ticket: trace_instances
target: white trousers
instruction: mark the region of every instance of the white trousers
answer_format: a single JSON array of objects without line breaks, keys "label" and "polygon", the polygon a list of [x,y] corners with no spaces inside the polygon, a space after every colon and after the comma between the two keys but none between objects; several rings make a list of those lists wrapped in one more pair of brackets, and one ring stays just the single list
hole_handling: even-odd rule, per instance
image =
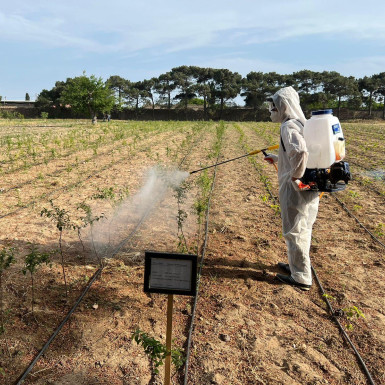
[{"label": "white trousers", "polygon": [[309,254],[311,242],[312,228],[318,212],[319,199],[318,192],[308,191],[298,191],[293,183],[290,181],[281,186],[279,194],[280,200],[283,233],[287,246],[288,259],[292,278],[296,281],[303,284],[312,285],[312,280],[311,264]]}]

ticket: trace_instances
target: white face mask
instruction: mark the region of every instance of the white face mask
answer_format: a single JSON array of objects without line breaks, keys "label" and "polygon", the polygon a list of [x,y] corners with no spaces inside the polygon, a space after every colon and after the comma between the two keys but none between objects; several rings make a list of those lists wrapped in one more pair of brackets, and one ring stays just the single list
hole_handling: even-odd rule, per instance
[{"label": "white face mask", "polygon": [[280,118],[278,112],[279,111],[275,111],[273,110],[271,111],[270,112],[270,117],[272,121],[272,122],[276,123],[280,122]]}]

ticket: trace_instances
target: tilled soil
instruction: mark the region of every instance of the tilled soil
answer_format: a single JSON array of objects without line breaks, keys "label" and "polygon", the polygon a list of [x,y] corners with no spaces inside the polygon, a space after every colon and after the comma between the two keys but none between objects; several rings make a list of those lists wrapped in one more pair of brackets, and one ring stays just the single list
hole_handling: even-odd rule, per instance
[{"label": "tilled soil", "polygon": [[[259,155],[222,165],[217,168],[209,215],[208,242],[202,269],[189,358],[187,384],[367,384],[367,379],[352,349],[344,339],[325,304],[315,280],[309,293],[279,283],[275,278],[277,262],[287,260],[279,213],[276,170]],[[107,260],[100,279],[96,281],[75,312],[26,380],[25,384],[163,384],[163,367],[157,376],[146,354],[130,337],[137,327],[165,343],[167,295],[143,293],[143,263],[145,250],[176,251],[178,247],[177,204],[174,191],[168,191],[134,236],[122,247],[114,258]],[[385,357],[385,318],[383,300],[384,247],[373,239],[356,221],[372,230],[384,220],[384,198],[353,179],[344,192],[323,195],[314,229],[311,252],[312,264],[342,325],[362,356],[377,385],[385,382],[383,364]],[[52,268],[44,265],[37,274],[35,314],[30,313],[30,289],[28,277],[22,277],[15,266],[6,277],[4,298],[9,321],[1,341],[1,365],[5,369],[4,384],[14,384],[63,318],[97,268],[90,243],[86,242],[85,265],[83,250],[76,235],[68,231],[64,237],[70,295],[65,297],[59,260],[55,260]],[[191,171],[216,161],[211,154],[219,123],[209,123],[193,137],[192,145],[181,149],[178,145],[190,133],[189,129],[174,136],[169,131],[145,140],[157,158],[141,150],[115,166],[108,166],[112,158],[100,156],[94,166],[97,176],[77,188],[62,193],[54,201],[61,206],[94,194],[98,187],[114,185],[128,186],[133,195],[141,187],[145,169],[162,161],[177,164],[186,156],[181,168]],[[10,230],[2,236],[2,243],[9,246],[18,243],[21,250],[27,250],[27,241],[33,241],[48,250],[57,247],[57,229],[49,220],[38,216],[44,201],[35,208],[2,219],[2,227]],[[229,159],[272,143],[254,130],[255,124],[226,123],[219,160]],[[202,243],[193,205],[199,195],[198,173],[187,179],[189,185],[180,206],[188,215],[183,225],[189,251],[195,253]],[[173,332],[174,345],[185,349],[193,305],[192,297],[174,295]],[[348,309],[354,306],[366,317],[347,319]],[[184,383],[184,368],[173,375],[172,384]],[[336,198],[341,199],[358,220],[348,215]],[[167,160],[166,152],[179,151],[179,157]],[[214,175],[211,168],[206,176]],[[63,178],[57,182],[67,184]]]}]

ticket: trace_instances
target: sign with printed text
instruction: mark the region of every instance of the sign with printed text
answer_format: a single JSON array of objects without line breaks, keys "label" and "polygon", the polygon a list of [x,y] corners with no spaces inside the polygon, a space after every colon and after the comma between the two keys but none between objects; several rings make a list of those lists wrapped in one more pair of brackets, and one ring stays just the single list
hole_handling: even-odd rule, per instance
[{"label": "sign with printed text", "polygon": [[197,256],[188,254],[166,253],[161,252],[145,251],[144,292],[171,294],[196,295],[197,264]]}]

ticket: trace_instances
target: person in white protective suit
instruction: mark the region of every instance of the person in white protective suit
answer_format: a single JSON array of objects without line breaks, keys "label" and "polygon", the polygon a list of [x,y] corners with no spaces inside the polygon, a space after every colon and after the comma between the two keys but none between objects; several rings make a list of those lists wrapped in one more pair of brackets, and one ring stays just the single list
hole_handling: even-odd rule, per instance
[{"label": "person in white protective suit", "polygon": [[271,163],[278,162],[279,196],[281,211],[283,235],[286,241],[288,257],[288,264],[282,262],[278,263],[280,269],[291,275],[276,274],[278,279],[287,284],[298,287],[303,290],[309,290],[312,284],[311,264],[309,255],[311,240],[312,228],[317,216],[319,200],[318,193],[313,191],[304,191],[299,188],[304,186],[299,180],[305,172],[308,156],[306,145],[303,135],[303,129],[306,119],[300,106],[299,95],[292,86],[280,89],[269,101],[272,122],[280,122],[280,144],[278,156],[269,153],[264,159]]}]

